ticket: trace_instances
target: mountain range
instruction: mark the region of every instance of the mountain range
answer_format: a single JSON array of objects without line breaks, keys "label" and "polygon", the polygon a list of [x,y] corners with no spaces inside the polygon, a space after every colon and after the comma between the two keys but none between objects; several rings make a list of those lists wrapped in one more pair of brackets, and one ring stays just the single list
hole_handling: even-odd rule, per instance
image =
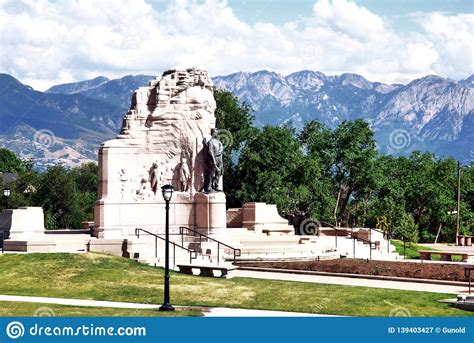
[{"label": "mountain range", "polygon": [[[254,109],[255,126],[290,124],[299,129],[309,120],[316,119],[333,128],[343,121],[361,118],[369,122],[375,133],[379,149],[383,152],[398,155],[405,155],[416,149],[431,151],[440,156],[451,156],[466,162],[474,158],[474,74],[464,80],[456,81],[433,75],[429,75],[406,84],[387,84],[369,81],[360,75],[347,73],[333,77],[316,71],[301,71],[286,75],[264,70],[250,73],[242,72],[212,78],[216,87],[233,92],[240,100],[248,103]],[[102,76],[89,80],[53,86],[45,92],[39,92],[7,74],[0,74],[0,145],[11,149],[21,156],[35,158],[38,167],[43,168],[58,161],[71,165],[97,159],[97,153],[100,143],[115,136],[119,131],[123,114],[128,110],[133,91],[139,87],[147,84],[154,76],[144,75],[128,76],[111,80]]]}]

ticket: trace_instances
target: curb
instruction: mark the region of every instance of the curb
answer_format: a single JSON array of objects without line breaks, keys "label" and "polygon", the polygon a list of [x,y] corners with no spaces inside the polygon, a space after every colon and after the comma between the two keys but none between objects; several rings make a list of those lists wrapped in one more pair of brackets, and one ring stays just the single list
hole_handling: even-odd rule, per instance
[{"label": "curb", "polygon": [[268,268],[260,267],[245,267],[239,266],[239,270],[267,272],[285,273],[289,274],[312,275],[326,276],[343,277],[366,279],[378,280],[391,281],[410,282],[428,284],[434,284],[456,286],[468,286],[468,282],[443,280],[421,279],[402,277],[389,276],[371,275],[360,274],[340,273],[326,272],[312,271],[289,269]]}]

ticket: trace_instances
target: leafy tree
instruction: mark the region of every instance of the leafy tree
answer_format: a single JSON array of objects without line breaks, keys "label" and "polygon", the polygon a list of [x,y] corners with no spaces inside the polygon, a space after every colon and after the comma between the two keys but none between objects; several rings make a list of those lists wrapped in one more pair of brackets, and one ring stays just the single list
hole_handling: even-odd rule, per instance
[{"label": "leafy tree", "polygon": [[418,225],[416,224],[412,215],[407,213],[403,213],[398,219],[395,228],[393,232],[396,237],[401,239],[406,242],[415,243],[418,241]]},{"label": "leafy tree", "polygon": [[76,229],[81,228],[81,222],[84,218],[77,186],[69,170],[60,165],[56,165],[47,169],[45,173],[41,175],[41,184],[35,195],[36,203],[41,205],[45,213],[47,227],[50,229],[64,228],[69,229]]},{"label": "leafy tree", "polygon": [[[334,132],[321,123],[315,120],[307,122],[298,136],[298,139],[303,146],[306,154],[303,168],[299,169],[301,175],[298,179],[300,182],[294,193],[299,193],[297,204],[301,208],[293,214],[300,221],[309,217],[322,221],[330,222],[334,220],[331,209],[335,207],[335,197],[334,199],[335,188],[333,184],[333,169],[335,157],[334,140]],[[293,223],[298,226],[298,220]]]},{"label": "leafy tree", "polygon": [[374,185],[374,171],[375,167],[374,162],[377,152],[373,133],[367,122],[361,120],[357,120],[352,122],[344,122],[339,125],[334,132],[334,145],[335,153],[334,176],[337,187],[336,203],[334,209],[334,217],[335,221],[344,221],[346,218],[346,210],[351,198],[366,195]]},{"label": "leafy tree", "polygon": [[313,120],[306,123],[298,136],[299,141],[304,145],[306,154],[319,161],[323,168],[323,172],[328,176],[332,176],[332,171],[335,159],[334,136],[333,130],[331,130],[322,123],[315,120]]},{"label": "leafy tree", "polygon": [[13,152],[9,150],[4,148],[0,148],[0,172],[11,173],[16,173],[21,172],[24,170],[24,166],[22,160],[16,156]]},{"label": "leafy tree", "polygon": [[238,98],[230,92],[223,90],[215,90],[214,95],[216,102],[216,109],[215,113],[216,119],[216,127],[219,131],[219,138],[222,142],[224,146],[224,187],[227,197],[227,202],[230,207],[235,207],[241,205],[240,201],[235,197],[235,193],[239,187],[239,180],[236,174],[236,164],[240,153],[246,141],[255,134],[256,130],[252,125],[254,118],[252,114],[253,110],[248,104],[239,102]]},{"label": "leafy tree", "polygon": [[287,127],[275,127],[267,126],[254,137],[248,141],[241,152],[237,166],[237,174],[240,181],[240,187],[236,192],[237,197],[243,202],[260,201],[271,203],[276,203],[280,211],[287,212],[291,206],[293,189],[297,186],[295,179],[300,168],[304,167],[304,156],[302,146],[296,139],[294,129]]},{"label": "leafy tree", "polygon": [[79,167],[74,169],[70,172],[78,190],[78,201],[80,205],[80,209],[82,210],[82,220],[86,220],[89,221],[93,220],[94,206],[97,198],[98,180],[98,165],[92,162],[84,164]]}]

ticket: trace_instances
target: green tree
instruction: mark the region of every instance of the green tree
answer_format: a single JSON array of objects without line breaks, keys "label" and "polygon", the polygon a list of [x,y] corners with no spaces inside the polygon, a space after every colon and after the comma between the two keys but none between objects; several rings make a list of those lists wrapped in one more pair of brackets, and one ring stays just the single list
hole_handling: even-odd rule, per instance
[{"label": "green tree", "polygon": [[82,213],[81,219],[85,221],[89,221],[93,220],[95,202],[97,198],[98,180],[98,167],[96,163],[90,162],[73,169],[70,173],[76,185],[78,192],[78,197],[79,207]]},{"label": "green tree", "polygon": [[239,181],[236,171],[236,164],[240,153],[247,140],[256,134],[256,130],[252,125],[254,118],[252,114],[253,110],[248,104],[239,102],[238,98],[230,92],[223,90],[215,90],[214,95],[216,102],[216,109],[215,113],[216,119],[216,127],[219,133],[219,138],[222,142],[224,146],[224,188],[226,192],[228,206],[232,207],[236,207],[241,205],[240,201],[234,196],[239,187]]},{"label": "green tree", "polygon": [[316,220],[329,222],[333,221],[332,209],[335,205],[335,189],[333,179],[333,169],[335,158],[334,139],[334,135],[333,131],[320,122],[314,120],[306,123],[297,138],[304,147],[305,155],[304,167],[300,168],[299,186],[294,190],[299,194],[297,203],[295,202],[294,207],[299,206],[300,208],[294,211],[294,215],[298,220],[294,222],[295,226],[299,225],[298,221],[310,217]]},{"label": "green tree", "polygon": [[81,222],[84,218],[77,186],[71,174],[71,171],[60,165],[56,165],[47,169],[41,176],[40,186],[34,196],[36,204],[40,205],[43,209],[45,213],[45,218],[46,224],[49,229],[77,229],[81,228]]},{"label": "green tree", "polygon": [[352,122],[343,122],[338,126],[334,132],[334,148],[335,152],[334,169],[334,176],[337,187],[336,203],[334,209],[334,218],[336,222],[343,222],[347,219],[346,214],[347,207],[351,198],[355,198],[369,194],[374,185],[375,158],[377,154],[373,132],[366,121],[360,120],[356,120]]},{"label": "green tree", "polygon": [[398,219],[393,232],[396,238],[398,238],[406,242],[415,243],[418,241],[418,225],[416,224],[412,215],[407,213],[403,213]]},{"label": "green tree", "polygon": [[13,152],[9,150],[4,148],[0,148],[0,172],[11,173],[16,173],[24,171],[24,166],[22,160],[16,156]]},{"label": "green tree", "polygon": [[291,209],[294,194],[294,190],[298,185],[297,175],[300,169],[304,167],[304,156],[302,147],[296,138],[294,129],[287,127],[275,127],[267,126],[254,137],[248,141],[241,152],[237,166],[237,173],[240,186],[236,192],[237,198],[243,202],[259,201],[277,204],[280,211],[287,213]]}]

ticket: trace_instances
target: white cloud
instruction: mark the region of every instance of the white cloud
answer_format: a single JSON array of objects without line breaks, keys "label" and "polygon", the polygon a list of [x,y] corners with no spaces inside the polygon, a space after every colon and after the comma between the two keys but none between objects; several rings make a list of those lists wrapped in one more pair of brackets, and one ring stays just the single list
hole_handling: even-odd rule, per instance
[{"label": "white cloud", "polygon": [[338,32],[362,39],[376,39],[379,37],[380,33],[385,31],[385,26],[382,18],[372,13],[364,7],[359,6],[354,2],[343,0],[334,0],[331,2],[328,0],[321,0],[316,2],[313,8],[314,14],[316,19],[332,28],[336,32]]},{"label": "white cloud", "polygon": [[303,22],[289,22],[280,26],[263,21],[251,26],[242,18],[237,18],[233,11],[225,1],[209,0],[203,2],[180,0],[173,3],[164,11],[158,12],[143,0],[95,1],[0,0],[0,40],[1,44],[0,71],[9,73],[41,90],[57,83],[84,79],[101,75],[112,77],[141,73],[158,74],[167,68],[197,65],[207,68],[212,75],[264,69],[287,73],[303,69],[319,70],[329,74],[348,72],[360,73],[372,80],[388,82],[405,82],[413,78],[431,73],[458,78],[466,76],[474,70],[472,54],[473,44],[472,15],[444,16],[440,14],[425,14],[415,18],[420,27],[420,32],[398,33],[388,24],[386,19],[349,0],[320,0],[315,2],[313,10]]},{"label": "white cloud", "polygon": [[474,71],[474,14],[460,14],[456,16],[446,16],[439,13],[431,13],[426,15],[421,15],[418,20],[422,27],[428,40],[432,43],[434,48],[439,53],[439,59],[433,65],[434,72],[442,74],[446,74],[453,78],[459,78],[465,76],[466,72]]}]

